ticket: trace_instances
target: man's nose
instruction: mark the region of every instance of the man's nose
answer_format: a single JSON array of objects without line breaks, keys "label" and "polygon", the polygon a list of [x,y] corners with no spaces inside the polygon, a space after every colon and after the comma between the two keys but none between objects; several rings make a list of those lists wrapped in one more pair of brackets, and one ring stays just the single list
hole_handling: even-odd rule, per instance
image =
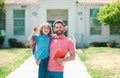
[{"label": "man's nose", "polygon": [[58,27],[58,31],[59,30],[62,28]]}]

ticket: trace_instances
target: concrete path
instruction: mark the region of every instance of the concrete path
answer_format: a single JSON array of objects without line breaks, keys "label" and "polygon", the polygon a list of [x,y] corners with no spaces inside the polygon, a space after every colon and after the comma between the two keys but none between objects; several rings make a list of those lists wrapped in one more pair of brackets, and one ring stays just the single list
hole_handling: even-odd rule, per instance
[{"label": "concrete path", "polygon": [[[65,63],[65,67],[64,78],[91,78],[91,76],[90,76],[82,62],[80,61],[77,55],[76,56],[76,57],[74,61],[68,62]],[[6,77],[7,78],[37,78],[37,72],[38,66],[35,64],[33,56],[32,56],[27,60],[18,68],[13,72]]]}]

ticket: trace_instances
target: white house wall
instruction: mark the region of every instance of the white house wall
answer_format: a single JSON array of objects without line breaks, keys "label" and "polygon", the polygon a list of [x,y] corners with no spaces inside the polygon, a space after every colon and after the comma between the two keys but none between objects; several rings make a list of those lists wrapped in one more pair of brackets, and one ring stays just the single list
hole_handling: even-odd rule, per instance
[{"label": "white house wall", "polygon": [[[88,32],[89,31],[88,33],[87,31],[87,38],[85,39],[89,39],[87,41],[88,43],[95,42],[108,42],[113,41],[120,42],[120,36],[118,35],[110,35],[110,31],[109,26],[106,26],[102,25],[101,31],[101,35],[90,35],[90,25],[86,25],[87,27],[86,26]],[[90,6],[92,7],[88,6],[87,8],[88,10],[92,8],[99,8],[102,6]],[[89,22],[86,24],[90,24],[89,19],[87,21]],[[87,17],[91,16],[89,14],[91,13],[87,14],[88,16]]]},{"label": "white house wall", "polygon": [[[24,5],[27,7],[21,7],[21,5],[8,5],[6,8],[6,22],[7,20],[6,25],[6,33],[4,46],[7,46],[8,44],[8,39],[11,38],[15,38],[18,40],[16,41],[27,43],[29,43],[27,39],[31,32],[32,32],[32,28],[35,26],[40,26],[41,23],[46,22],[47,22],[47,10],[50,9],[64,9],[68,10],[68,23],[69,27],[68,32],[68,36],[72,38],[72,34],[74,34],[75,28],[75,4],[73,0],[58,0],[60,1],[52,0],[51,1],[45,0],[38,0],[40,1],[39,4],[40,5]],[[25,35],[23,36],[17,36],[13,35],[13,10],[16,9],[25,9]]]},{"label": "white house wall", "polygon": [[[38,11],[36,10],[38,10],[36,6],[27,6],[23,8],[21,6],[17,5],[18,6],[7,6],[6,9],[6,33],[4,46],[6,46],[7,48],[8,44],[8,39],[11,38],[16,38],[18,42],[28,43],[28,40],[27,39],[31,32],[30,30],[32,30],[32,29],[36,24],[37,26],[38,21],[37,16],[33,14],[36,12]],[[13,28],[14,30],[13,25],[14,27],[13,22],[13,12],[16,8],[17,10],[20,9],[25,9],[25,35],[21,36],[15,36],[13,30],[14,32]]]},{"label": "white house wall", "polygon": [[90,16],[89,18],[90,14],[90,9],[96,8],[97,9],[101,7],[101,5],[97,6],[99,5],[77,5],[77,13],[76,13],[78,16],[77,20],[78,18],[77,27],[77,31],[75,35],[76,35],[77,43],[77,45],[82,47],[85,46],[90,46],[88,45],[92,42],[104,42],[115,41],[119,43],[120,43],[120,36],[118,35],[110,35],[109,26],[106,26],[102,25],[101,30],[101,35],[90,35]]},{"label": "white house wall", "polygon": [[86,17],[83,17],[86,15],[85,11],[85,7],[84,7],[77,5],[76,8],[76,20],[77,18],[76,22],[75,26],[76,24],[75,38],[76,42],[76,46],[79,47],[81,46],[82,48],[85,44],[86,40],[85,36],[86,34],[85,27],[86,29],[86,22],[85,24],[86,20]]},{"label": "white house wall", "polygon": [[[86,5],[76,4],[75,0],[39,0],[39,4],[37,5],[27,5],[27,7],[22,8],[22,7],[18,5],[12,6],[8,5],[6,8],[7,12],[6,13],[6,30],[5,43],[4,43],[6,47],[8,44],[8,39],[11,38],[16,38],[18,41],[26,43],[29,43],[27,39],[31,32],[32,32],[32,28],[35,26],[40,26],[41,23],[46,22],[47,22],[47,10],[67,10],[68,12],[68,37],[69,37],[74,40],[74,41],[76,44],[76,46],[80,47],[89,46],[89,43],[94,42],[106,42],[111,40],[115,40],[120,43],[120,37],[119,35],[115,35],[113,36],[109,34],[109,26],[102,26],[102,34],[100,35],[90,35],[90,25],[89,18],[90,20],[89,14],[90,8],[98,8],[102,6],[100,5]],[[13,33],[13,10],[16,9],[25,9],[25,35],[23,36],[14,36]]]}]

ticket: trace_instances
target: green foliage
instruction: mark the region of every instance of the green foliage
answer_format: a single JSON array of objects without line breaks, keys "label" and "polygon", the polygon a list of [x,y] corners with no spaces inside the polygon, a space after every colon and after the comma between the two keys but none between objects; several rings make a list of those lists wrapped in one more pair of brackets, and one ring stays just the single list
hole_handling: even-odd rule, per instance
[{"label": "green foliage", "polygon": [[99,12],[97,16],[98,20],[100,20],[103,24],[107,24],[111,26],[115,26],[113,25],[117,26],[115,25],[120,25],[120,17],[119,19],[120,15],[120,1],[116,1],[118,2],[113,2],[109,4],[104,5],[104,6],[99,9]]},{"label": "green foliage", "polygon": [[9,38],[8,41],[10,47],[12,47],[16,48],[17,46],[17,39],[15,38]]},{"label": "green foliage", "polygon": [[5,0],[0,0],[0,21],[5,13]]},{"label": "green foliage", "polygon": [[4,37],[2,36],[0,36],[0,48],[1,48],[4,42]]}]

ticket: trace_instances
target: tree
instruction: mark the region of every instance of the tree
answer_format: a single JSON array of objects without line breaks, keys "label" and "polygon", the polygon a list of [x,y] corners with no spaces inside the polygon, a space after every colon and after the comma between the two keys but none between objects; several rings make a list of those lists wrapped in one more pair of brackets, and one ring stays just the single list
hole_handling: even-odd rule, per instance
[{"label": "tree", "polygon": [[0,21],[5,13],[5,0],[0,0]]},{"label": "tree", "polygon": [[116,1],[118,2],[113,2],[109,4],[105,4],[104,6],[99,9],[99,12],[97,16],[98,20],[102,21],[101,22],[101,23],[106,24],[112,26],[120,26],[120,1]]},{"label": "tree", "polygon": [[[5,0],[0,0],[0,23],[1,25],[1,21],[3,17],[3,16],[5,13]],[[4,42],[4,36],[1,36],[1,32],[0,35],[0,48],[1,48]],[[1,26],[0,28],[0,33],[1,31]]]}]

